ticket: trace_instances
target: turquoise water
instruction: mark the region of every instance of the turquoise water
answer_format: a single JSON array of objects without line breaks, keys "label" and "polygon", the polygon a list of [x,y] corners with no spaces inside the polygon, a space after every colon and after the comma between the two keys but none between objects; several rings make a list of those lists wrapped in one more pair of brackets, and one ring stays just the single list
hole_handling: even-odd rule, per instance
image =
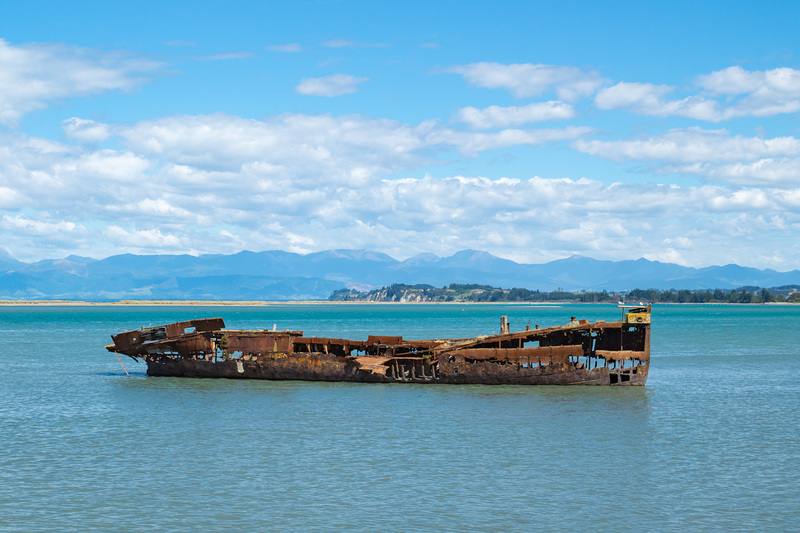
[{"label": "turquoise water", "polygon": [[103,347],[119,331],[191,318],[224,316],[228,327],[300,329],[312,335],[363,338],[368,334],[403,334],[406,338],[459,337],[499,331],[499,315],[509,315],[512,329],[563,324],[571,317],[616,320],[620,310],[608,305],[530,306],[474,305],[292,305],[256,307],[3,307],[0,316],[0,531],[292,531],[296,530],[427,531],[709,531],[786,531],[800,528],[800,306],[655,306],[651,370],[646,388],[615,388],[348,384],[147,378],[144,365],[122,358],[131,377]]}]

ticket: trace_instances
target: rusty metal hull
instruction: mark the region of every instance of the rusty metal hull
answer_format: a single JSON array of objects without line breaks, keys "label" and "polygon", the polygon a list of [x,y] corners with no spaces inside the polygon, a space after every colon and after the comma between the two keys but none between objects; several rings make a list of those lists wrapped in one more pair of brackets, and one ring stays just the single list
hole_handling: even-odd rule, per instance
[{"label": "rusty metal hull", "polygon": [[268,360],[250,361],[240,361],[232,359],[225,361],[210,361],[186,359],[156,358],[147,360],[147,374],[153,376],[247,379],[324,381],[389,382],[388,377],[358,370],[358,365],[351,361],[342,361],[337,356],[322,354],[292,354]]},{"label": "rusty metal hull", "polygon": [[225,330],[222,319],[195,320],[125,332],[112,336],[114,343],[105,348],[146,362],[148,375],[205,378],[368,382],[381,383],[561,385],[645,386],[649,370],[650,348],[650,306],[623,315],[622,321],[590,323],[573,319],[565,326],[511,332],[503,316],[500,334],[462,339],[406,340],[398,336],[371,336],[365,341],[302,336],[300,331],[251,331]]},{"label": "rusty metal hull", "polygon": [[[491,363],[479,363],[470,368],[442,368],[436,379],[411,377],[397,379],[370,372],[361,371],[356,364],[336,361],[334,357],[323,354],[308,355],[304,354],[273,361],[244,362],[239,365],[233,360],[216,362],[180,359],[151,359],[147,361],[147,375],[154,376],[241,379],[366,382],[377,383],[429,383],[498,385],[503,384],[526,385],[611,385],[609,368],[598,368],[590,370],[560,367],[549,369],[499,369]],[[635,369],[625,381],[618,380],[614,385],[640,386],[646,384],[647,370]]]}]

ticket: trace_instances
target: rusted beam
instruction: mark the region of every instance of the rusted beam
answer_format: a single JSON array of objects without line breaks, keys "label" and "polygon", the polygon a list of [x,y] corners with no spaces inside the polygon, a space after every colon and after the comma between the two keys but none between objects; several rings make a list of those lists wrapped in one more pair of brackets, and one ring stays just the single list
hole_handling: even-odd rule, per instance
[{"label": "rusted beam", "polygon": [[463,349],[452,352],[448,352],[448,355],[462,356],[466,359],[475,360],[489,360],[508,361],[515,362],[522,358],[527,359],[547,361],[562,362],[566,361],[568,357],[572,356],[576,357],[584,355],[584,348],[580,345],[566,345],[564,346],[520,348],[473,348]]},{"label": "rusted beam", "polygon": [[596,350],[596,356],[604,358],[607,360],[629,360],[634,359],[645,360],[649,360],[649,354],[645,351],[621,350],[617,351],[611,350]]},{"label": "rusted beam", "polygon": [[401,344],[403,341],[402,336],[370,335],[369,334],[366,344],[370,346],[379,345],[394,345]]}]

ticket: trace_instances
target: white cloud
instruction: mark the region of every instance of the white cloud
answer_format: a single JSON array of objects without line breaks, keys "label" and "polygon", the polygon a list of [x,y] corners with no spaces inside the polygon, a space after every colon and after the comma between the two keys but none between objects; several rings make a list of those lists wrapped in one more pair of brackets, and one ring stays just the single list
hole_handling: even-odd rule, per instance
[{"label": "white cloud", "polygon": [[305,78],[296,86],[295,90],[300,94],[307,95],[331,97],[354,93],[358,90],[358,86],[369,79],[343,74],[336,74],[318,78]]},{"label": "white cloud", "polygon": [[210,170],[237,171],[245,167],[265,173],[273,180],[296,179],[339,182],[362,181],[369,178],[415,168],[434,161],[436,151],[454,149],[470,155],[494,149],[576,139],[592,131],[584,127],[570,127],[559,129],[504,130],[489,133],[463,132],[441,127],[435,122],[426,122],[413,126],[389,120],[378,120],[355,115],[344,116],[287,114],[265,122],[219,114],[195,117],[176,116],[117,129],[134,151],[160,156],[170,163],[199,167]]},{"label": "white cloud", "polygon": [[[766,117],[800,111],[800,70],[781,68],[764,71],[747,71],[737,65],[696,78],[696,84],[706,91],[707,95],[695,95],[674,99],[667,98],[677,90],[673,86],[622,82],[599,91],[595,99],[597,107],[602,110],[623,109],[642,115],[659,116],[676,116],[718,122],[746,116]],[[714,100],[713,96],[725,96],[723,101]]]},{"label": "white cloud", "polygon": [[602,78],[598,73],[591,71],[587,72],[576,67],[535,64],[504,64],[489,62],[481,62],[466,65],[449,67],[445,71],[462,75],[472,85],[485,88],[502,88],[521,98],[537,96],[549,92],[555,92],[560,100],[573,101],[592,94],[602,85]]},{"label": "white cloud", "polygon": [[764,158],[751,162],[722,164],[698,163],[682,165],[665,165],[661,168],[663,173],[690,174],[703,176],[709,179],[739,185],[767,185],[779,187],[784,186],[794,186],[800,183],[800,158]]},{"label": "white cloud", "polygon": [[764,81],[763,76],[745,70],[739,66],[733,66],[722,70],[713,72],[707,75],[701,75],[697,77],[697,81],[700,86],[713,92],[718,94],[731,95],[735,95],[754,92],[762,86]]},{"label": "white cloud", "polygon": [[30,44],[19,46],[10,45],[7,41],[0,39],[0,124],[15,125],[26,113],[44,108],[53,100],[90,95],[119,90],[128,91],[146,82],[146,77],[159,69],[162,65],[153,61],[143,59],[120,52],[103,52],[65,45],[47,44]]},{"label": "white cloud", "polygon": [[13,210],[21,210],[24,206],[24,197],[19,191],[10,187],[0,186],[0,209]]},{"label": "white cloud", "polygon": [[713,197],[708,200],[707,205],[713,209],[719,211],[737,212],[745,210],[750,211],[754,211],[766,209],[772,207],[773,201],[765,191],[757,189],[742,189],[729,192],[726,194]]},{"label": "white cloud", "polygon": [[39,214],[35,218],[20,214],[14,215],[4,214],[0,220],[0,227],[8,237],[7,244],[16,244],[21,241],[27,247],[39,248],[39,253],[45,250],[54,248],[66,243],[73,245],[79,245],[85,243],[89,233],[83,225],[70,221],[60,220],[56,217],[52,217],[46,214]]},{"label": "white cloud", "polygon": [[570,126],[562,129],[535,129],[531,130],[509,129],[489,133],[464,132],[449,130],[443,130],[432,134],[429,138],[439,144],[448,144],[455,147],[465,154],[472,156],[485,151],[518,146],[535,146],[550,142],[576,139],[587,135],[593,131],[591,128]]},{"label": "white cloud", "polygon": [[[752,232],[765,223],[759,213],[777,211],[780,191],[764,191],[767,202],[748,205],[753,214],[740,219],[742,199],[736,197],[737,192],[716,187],[684,188],[666,186],[606,185],[590,180],[549,180],[538,178],[522,180],[455,177],[446,179],[429,178],[386,180],[368,189],[360,189],[337,195],[325,203],[325,217],[315,211],[313,219],[322,223],[316,230],[314,245],[319,246],[332,237],[356,247],[374,247],[374,241],[386,242],[381,250],[397,256],[410,255],[410,251],[437,250],[442,254],[469,247],[489,250],[499,255],[525,261],[541,261],[554,258],[551,254],[583,253],[609,258],[629,258],[631,248],[643,255],[662,257],[664,243],[671,240],[670,248],[684,263],[709,264],[722,257],[733,258],[737,235],[720,242],[715,225],[733,219],[737,227]],[[773,223],[765,231],[777,238],[785,231]],[[698,231],[695,227],[698,220],[718,221]],[[353,216],[341,216],[359,206]],[[686,235],[683,240],[674,240],[673,235]],[[797,222],[798,214],[790,215]]]},{"label": "white cloud", "polygon": [[747,71],[739,66],[734,66],[706,75],[698,76],[698,85],[717,94],[730,95],[748,94],[775,95],[782,95],[794,98],[800,97],[800,70],[788,68],[780,68],[764,71]]},{"label": "white cloud", "polygon": [[[0,230],[4,245],[24,260],[80,253],[97,256],[123,252],[233,252],[243,249],[286,249],[301,252],[338,248],[371,248],[402,258],[420,252],[450,253],[465,248],[482,249],[520,261],[540,262],[580,252],[603,259],[629,259],[638,256],[696,265],[739,261],[744,246],[758,266],[793,267],[800,255],[800,137],[766,135],[773,124],[763,121],[764,133],[753,137],[722,130],[675,129],[640,138],[587,139],[594,130],[572,121],[560,128],[530,128],[530,124],[576,117],[575,100],[591,96],[600,111],[619,109],[654,117],[680,117],[714,122],[747,116],[766,117],[800,110],[800,70],[786,68],[751,72],[736,66],[696,77],[692,87],[623,82],[610,85],[595,71],[568,66],[480,62],[447,68],[473,86],[505,89],[518,98],[549,96],[515,106],[465,107],[457,110],[452,125],[432,120],[411,124],[353,114],[342,116],[289,113],[258,120],[226,115],[170,116],[121,126],[75,117],[62,121],[66,143],[0,131]],[[0,39],[0,124],[15,125],[25,114],[62,99],[136,89],[163,66],[124,52],[111,53],[63,45],[12,45]],[[692,187],[673,185],[605,183],[591,179],[491,178],[477,176],[421,177],[440,163],[458,164],[458,152],[471,156],[512,147],[533,147],[567,141],[584,154],[615,161],[632,162],[658,179],[666,173],[689,174],[717,184]],[[369,79],[340,74],[302,80],[294,89],[301,94],[331,97],[355,92]],[[329,48],[355,48],[387,45],[334,39],[323,44]],[[293,42],[264,47],[274,52],[299,53],[304,47]],[[542,171],[538,154],[523,171],[526,177]],[[204,56],[216,60],[251,57],[250,52]],[[483,169],[490,156],[476,161]],[[90,116],[104,116],[98,108]]]},{"label": "white cloud", "polygon": [[[603,259],[630,259],[632,254],[695,265],[739,261],[743,241],[760,266],[779,268],[800,255],[800,246],[792,237],[800,227],[800,184],[783,188],[612,184],[586,179],[524,179],[457,176],[389,179],[394,171],[408,172],[430,163],[435,154],[457,148],[467,153],[501,147],[580,137],[586,129],[505,130],[495,133],[458,132],[429,121],[415,126],[357,116],[283,115],[264,122],[222,115],[190,117],[178,116],[111,129],[128,145],[124,151],[72,146],[16,135],[0,135],[0,195],[0,220],[5,245],[22,260],[64,256],[76,252],[97,257],[119,253],[235,252],[243,249],[284,249],[303,253],[332,248],[368,248],[402,258],[426,251],[444,255],[466,248],[483,249],[518,261],[541,262],[579,253]],[[665,150],[676,165],[693,163],[678,155],[693,145],[707,143],[695,156],[706,164],[733,165],[741,161],[713,154],[739,151],[759,161],[768,153],[776,160],[797,149],[792,139],[739,139],[723,131],[675,130],[666,135],[676,146]],[[664,157],[657,146],[620,153],[640,157]],[[586,144],[602,152],[615,147]]]},{"label": "white cloud", "polygon": [[86,120],[75,117],[62,121],[62,127],[68,139],[75,140],[80,142],[97,143],[104,141],[111,136],[111,129],[108,125],[90,120]]},{"label": "white cloud", "polygon": [[160,229],[156,228],[144,230],[134,229],[130,231],[115,225],[110,225],[104,232],[105,237],[115,245],[123,247],[127,249],[138,250],[142,252],[183,250],[185,250],[188,243],[178,236],[174,234],[163,234]]},{"label": "white cloud", "polygon": [[599,157],[616,161],[641,161],[654,163],[658,172],[691,174],[740,185],[764,184],[792,187],[800,185],[800,139],[793,137],[779,137],[771,138],[734,136],[725,130],[706,130],[698,128],[670,130],[662,134],[642,139],[629,139],[608,141],[579,139],[572,144],[577,150]]},{"label": "white cloud", "polygon": [[100,182],[125,182],[133,184],[140,183],[145,172],[152,163],[146,159],[128,152],[121,152],[105,149],[89,153],[82,154],[78,157],[64,162],[54,164],[53,168],[57,176],[70,176],[67,180],[96,180]]},{"label": "white cloud", "polygon": [[595,103],[600,110],[623,109],[644,115],[663,116],[681,116],[701,120],[718,121],[724,119],[724,114],[719,111],[717,103],[697,96],[692,96],[677,100],[665,100],[664,97],[674,91],[673,87],[662,85],[655,85],[644,83],[633,83],[621,82],[613,86],[600,90],[595,97]]},{"label": "white cloud", "polygon": [[308,179],[315,181],[350,181],[365,171],[370,175],[390,173],[397,169],[413,168],[422,161],[422,153],[430,144],[426,139],[435,128],[434,123],[423,123],[417,126],[411,126],[394,121],[372,119],[355,115],[345,116],[286,114],[268,121],[258,121],[220,114],[204,116],[175,116],[118,129],[134,151],[160,157],[169,163],[199,167],[211,170],[238,171],[245,167],[275,180]]},{"label": "white cloud", "polygon": [[512,126],[518,126],[540,121],[561,120],[572,118],[575,114],[573,106],[559,101],[551,101],[540,103],[532,103],[524,106],[512,107],[489,106],[483,109],[478,109],[474,107],[466,107],[459,110],[457,114],[457,120],[476,129],[487,129]]},{"label": "white cloud", "polygon": [[[155,218],[161,218],[162,220],[174,222],[178,221],[193,222],[201,222],[195,214],[188,209],[179,207],[172,204],[172,194],[169,198],[164,196],[157,198],[144,198],[134,204],[129,204],[129,208],[142,217],[148,217],[151,221]],[[208,216],[198,225],[207,226],[210,221]]]},{"label": "white cloud", "polygon": [[[292,168],[283,177],[275,178],[276,167],[252,163],[224,173],[169,162],[156,166],[162,155],[107,151],[50,151],[47,164],[39,157],[37,169],[28,169],[28,178],[0,185],[22,196],[40,189],[37,173],[55,180],[45,190],[56,192],[29,196],[28,209],[40,213],[35,217],[14,213],[15,205],[3,206],[2,228],[15,255],[26,260],[31,254],[64,250],[68,254],[94,243],[84,254],[100,256],[123,252],[148,253],[195,251],[229,253],[242,249],[289,249],[300,252],[341,247],[376,249],[403,258],[425,250],[445,254],[466,248],[477,248],[520,261],[541,262],[576,253],[611,259],[629,259],[631,249],[644,256],[700,265],[734,259],[739,241],[746,238],[754,253],[768,257],[768,250],[800,224],[800,189],[773,189],[606,184],[588,179],[492,179],[476,177],[382,179],[378,174],[367,174],[362,180],[344,181],[294,179],[300,167]],[[152,157],[139,171],[109,177],[107,167],[132,168]],[[74,188],[73,195],[64,201],[60,193]],[[800,250],[788,249],[783,257],[794,257]]]},{"label": "white cloud", "polygon": [[787,113],[794,113],[800,111],[800,70],[788,68],[780,68],[771,70],[750,72],[744,70],[739,67],[731,67],[722,71],[715,72],[707,76],[698,78],[700,85],[714,92],[725,95],[745,95],[732,106],[731,116],[750,116],[767,117]]},{"label": "white cloud", "polygon": [[727,130],[706,130],[699,128],[672,129],[662,134],[642,139],[606,141],[591,140],[587,141],[582,140],[575,143],[576,148],[592,155],[615,160],[658,160],[684,162],[717,162],[750,160],[763,157],[788,156],[800,155],[800,139],[792,137],[778,137],[770,139],[755,137],[731,136]]},{"label": "white cloud", "polygon": [[[135,187],[146,181],[145,173],[153,162],[132,153],[109,150],[84,150],[21,135],[0,136],[0,186],[14,191],[14,196],[32,209],[58,210],[60,205],[65,217],[93,216],[95,209],[106,210],[106,206],[114,203],[121,187]],[[124,190],[127,195],[134,191]]]}]

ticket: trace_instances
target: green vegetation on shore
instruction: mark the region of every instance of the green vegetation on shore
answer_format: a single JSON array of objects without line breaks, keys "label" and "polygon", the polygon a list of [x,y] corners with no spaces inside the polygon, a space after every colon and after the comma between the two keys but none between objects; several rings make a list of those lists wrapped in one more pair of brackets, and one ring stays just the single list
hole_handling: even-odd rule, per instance
[{"label": "green vegetation on shore", "polygon": [[800,288],[792,286],[776,287],[771,288],[747,287],[731,290],[718,289],[712,290],[673,290],[637,289],[625,292],[590,292],[586,291],[574,292],[560,290],[543,292],[520,288],[506,289],[476,284],[453,284],[440,288],[425,284],[408,285],[404,284],[394,284],[388,287],[362,292],[352,289],[340,289],[331,294],[328,301],[417,302],[552,302],[556,301],[610,303],[621,301],[630,301],[654,303],[750,303],[789,302],[800,303]]}]

